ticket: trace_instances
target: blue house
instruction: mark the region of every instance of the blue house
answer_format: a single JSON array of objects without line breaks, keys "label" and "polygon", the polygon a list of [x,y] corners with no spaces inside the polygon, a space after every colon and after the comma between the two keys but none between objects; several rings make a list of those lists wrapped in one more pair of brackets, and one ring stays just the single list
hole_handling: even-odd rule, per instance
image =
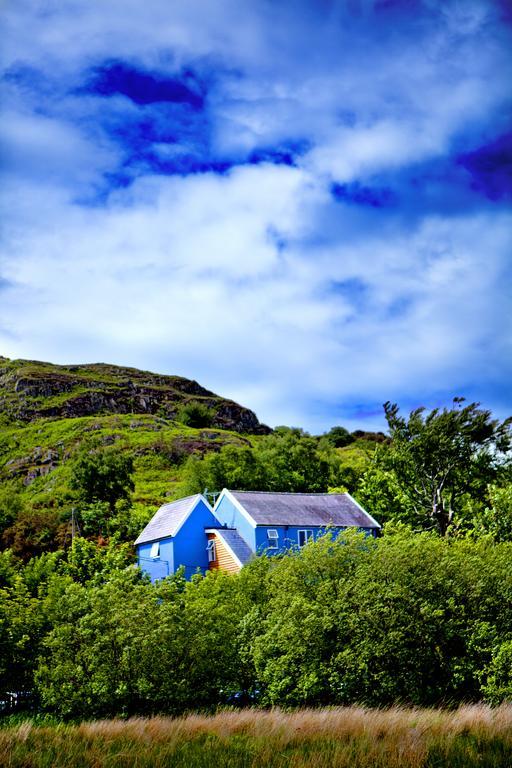
[{"label": "blue house", "polygon": [[135,541],[138,565],[150,575],[152,581],[163,578],[175,572],[179,566],[184,566],[187,579],[198,570],[205,572],[209,566],[205,529],[219,524],[208,501],[200,494],[162,505]]},{"label": "blue house", "polygon": [[355,528],[369,535],[376,536],[381,526],[348,493],[334,494],[283,493],[244,491],[231,491],[224,488],[213,509],[202,495],[193,496],[162,506],[135,542],[139,566],[155,580],[175,572],[179,566],[184,566],[187,578],[198,570],[219,569],[236,572],[255,554],[273,555],[299,548],[329,531],[335,536],[346,528]]}]

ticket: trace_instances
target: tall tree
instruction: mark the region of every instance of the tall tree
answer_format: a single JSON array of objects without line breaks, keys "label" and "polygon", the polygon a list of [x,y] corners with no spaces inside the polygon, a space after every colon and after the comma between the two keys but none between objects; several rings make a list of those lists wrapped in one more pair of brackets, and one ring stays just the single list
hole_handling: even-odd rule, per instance
[{"label": "tall tree", "polygon": [[511,417],[502,422],[492,419],[490,411],[480,409],[478,403],[464,404],[464,398],[455,398],[451,409],[435,409],[426,415],[424,407],[414,410],[407,419],[401,416],[397,405],[386,402],[384,407],[392,442],[387,458],[388,465],[394,472],[402,489],[419,519],[427,521],[429,527],[444,535],[453,521],[463,495],[469,493],[474,497],[484,495],[488,483],[495,481],[510,459],[511,435]]},{"label": "tall tree", "polygon": [[73,468],[71,482],[71,487],[77,490],[82,501],[88,504],[99,502],[106,502],[113,514],[117,502],[122,499],[128,499],[135,486],[132,479],[133,469],[133,459],[116,448],[106,448],[101,446],[87,445],[82,450]]}]

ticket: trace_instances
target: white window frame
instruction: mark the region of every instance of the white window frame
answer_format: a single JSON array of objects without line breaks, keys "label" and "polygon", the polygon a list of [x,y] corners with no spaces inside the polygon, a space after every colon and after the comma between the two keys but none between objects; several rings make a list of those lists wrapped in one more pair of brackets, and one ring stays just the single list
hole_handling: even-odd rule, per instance
[{"label": "white window frame", "polygon": [[267,533],[268,549],[278,549],[278,543],[279,535],[277,529],[273,529],[269,528],[271,529],[267,529]]},{"label": "white window frame", "polygon": [[156,541],[152,543],[150,553],[150,558],[154,560],[159,559],[160,559],[160,541]]},{"label": "white window frame", "polygon": [[[314,534],[313,529],[299,529],[297,533],[298,539],[298,545],[300,549],[307,544],[310,540],[314,540]],[[301,544],[301,534],[304,534],[304,543]]]},{"label": "white window frame", "polygon": [[208,554],[208,562],[210,563],[216,561],[217,557],[216,556],[216,544],[214,539],[209,539],[206,547]]}]

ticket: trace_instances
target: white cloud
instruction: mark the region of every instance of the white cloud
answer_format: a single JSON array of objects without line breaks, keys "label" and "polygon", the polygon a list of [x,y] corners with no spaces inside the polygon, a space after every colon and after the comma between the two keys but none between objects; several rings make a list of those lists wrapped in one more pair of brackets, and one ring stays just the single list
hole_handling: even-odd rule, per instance
[{"label": "white cloud", "polygon": [[[493,75],[508,58],[500,33],[489,33],[490,5],[475,2],[457,17],[457,3],[447,3],[433,21],[392,35],[385,28],[365,26],[372,9],[355,21],[340,11],[316,12],[308,2],[298,13],[296,5],[186,2],[141,4],[132,0],[97,5],[76,0],[68,4],[22,2],[5,10],[4,63],[38,68],[58,90],[40,109],[38,92],[12,82],[2,129],[9,154],[3,194],[6,225],[0,275],[12,283],[0,293],[0,338],[4,354],[63,361],[105,360],[187,375],[254,408],[263,420],[322,428],[337,420],[340,407],[451,392],[478,380],[503,380],[506,362],[495,362],[504,349],[511,222],[501,210],[450,215],[384,216],[331,201],[329,181],[361,180],[446,154],[465,132],[478,136],[496,121],[508,89],[507,79]],[[109,58],[123,59],[170,72],[189,65],[211,77],[208,136],[213,152],[239,159],[254,148],[302,140],[310,144],[298,167],[279,165],[238,166],[225,174],[200,173],[186,177],[140,176],[131,187],[115,190],[102,202],[91,197],[105,173],[121,167],[126,150],[105,137],[102,101],[75,91],[85,69]],[[116,120],[157,119],[152,112],[118,96],[107,103]],[[185,150],[156,139],[152,149],[165,161]]]},{"label": "white cloud", "polygon": [[[319,250],[292,247],[281,252],[267,236],[268,228],[280,225],[288,236],[299,241],[310,233],[319,193],[298,168],[242,167],[222,178],[209,174],[180,179],[151,178],[131,191],[132,205],[85,210],[60,201],[43,237],[38,222],[17,241],[18,259],[6,262],[5,276],[17,286],[4,308],[11,317],[11,330],[20,340],[33,339],[25,354],[63,360],[93,358],[111,359],[198,377],[207,385],[250,404],[269,422],[314,423],[307,414],[308,402],[379,401],[422,388],[426,380],[434,389],[455,387],[477,367],[484,365],[493,339],[500,333],[498,290],[508,260],[510,217],[464,216],[456,220],[428,219],[407,236],[398,230],[384,242],[376,235]],[[328,290],[329,285],[356,277],[368,287],[365,304],[352,306],[350,295]],[[391,310],[405,296],[411,303],[403,314]],[[18,354],[19,342],[6,339],[6,354]],[[21,300],[24,313],[12,311]],[[319,420],[313,426],[329,426]]]}]

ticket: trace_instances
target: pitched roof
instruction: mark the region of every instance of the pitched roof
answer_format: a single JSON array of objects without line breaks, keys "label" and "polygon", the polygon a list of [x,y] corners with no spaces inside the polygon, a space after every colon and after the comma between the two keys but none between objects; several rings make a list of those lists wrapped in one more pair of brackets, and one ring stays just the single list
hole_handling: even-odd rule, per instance
[{"label": "pitched roof", "polygon": [[371,528],[380,528],[379,524],[348,494],[284,493],[245,491],[228,491],[244,509],[257,525],[327,526]]},{"label": "pitched roof", "polygon": [[215,530],[215,532],[225,543],[238,560],[242,566],[248,561],[253,553],[248,545],[235,529],[230,529],[220,528]]},{"label": "pitched roof", "polygon": [[161,506],[136,540],[135,545],[158,540],[163,538],[175,536],[177,532],[196,504],[201,500],[210,508],[210,506],[201,494],[197,494]]}]

